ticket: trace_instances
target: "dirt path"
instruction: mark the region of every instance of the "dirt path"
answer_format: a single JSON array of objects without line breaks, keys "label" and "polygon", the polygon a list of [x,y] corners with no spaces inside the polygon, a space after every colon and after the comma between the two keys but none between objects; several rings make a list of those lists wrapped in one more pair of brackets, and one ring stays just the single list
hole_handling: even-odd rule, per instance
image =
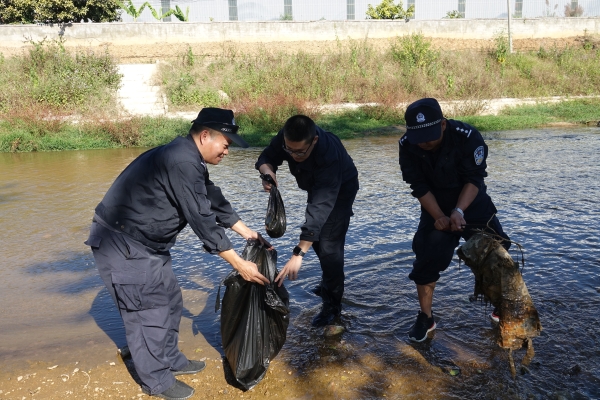
[{"label": "dirt path", "polygon": [[[215,43],[182,43],[178,44],[157,42],[151,45],[114,45],[109,43],[105,44],[108,50],[116,59],[118,63],[152,63],[158,60],[172,60],[182,56],[191,48],[194,54],[199,55],[214,56],[233,49],[243,52],[257,53],[262,50],[277,52],[295,53],[299,51],[314,53],[323,53],[335,50],[338,46],[350,44],[350,40],[341,40],[339,41],[316,41],[312,42],[300,41],[296,42],[242,43],[227,42]],[[548,38],[532,39],[521,39],[512,41],[514,50],[519,51],[537,50],[541,47],[547,48],[579,45],[582,39],[578,37],[559,39]],[[430,38],[433,47],[443,50],[450,51],[470,49],[485,50],[493,48],[495,44],[493,40],[465,40]],[[387,49],[394,38],[388,39],[367,39],[368,43],[379,49]],[[0,43],[0,53],[8,57],[21,53],[27,46],[21,48],[3,47]]]}]

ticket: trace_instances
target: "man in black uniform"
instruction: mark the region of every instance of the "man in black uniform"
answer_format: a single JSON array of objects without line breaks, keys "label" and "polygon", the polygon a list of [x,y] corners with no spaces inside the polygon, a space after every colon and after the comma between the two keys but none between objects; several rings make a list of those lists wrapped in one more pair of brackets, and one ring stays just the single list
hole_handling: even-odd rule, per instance
[{"label": "man in black uniform", "polygon": [[193,395],[195,389],[174,378],[178,375],[196,373],[205,368],[205,362],[189,360],[178,349],[178,334],[183,305],[182,294],[172,269],[172,262],[169,250],[174,244],[178,233],[188,224],[202,241],[207,252],[219,255],[236,269],[245,280],[261,284],[270,283],[268,279],[259,273],[256,264],[243,260],[234,250],[222,227],[230,228],[245,238],[258,239],[266,243],[257,232],[251,230],[243,223],[219,190],[210,180],[206,164],[218,164],[225,156],[232,141],[243,147],[249,146],[238,134],[232,111],[214,108],[203,108],[186,137],[178,137],[168,144],[147,151],[134,160],[117,178],[96,208],[90,234],[86,244],[91,246],[99,273],[119,309],[124,322],[128,346],[145,393],[167,399],[187,399]]},{"label": "man in black uniform", "polygon": [[[318,127],[308,116],[297,115],[288,119],[283,128],[272,140],[269,145],[261,154],[255,166],[262,174],[270,174],[276,183],[276,170],[286,160],[290,171],[296,179],[299,188],[308,192],[305,222],[302,226],[298,245],[294,249],[290,258],[275,280],[281,285],[285,277],[293,281],[297,278],[304,254],[312,247],[319,258],[322,271],[322,280],[316,292],[322,299],[322,309],[312,320],[313,326],[324,326],[332,323],[341,313],[341,302],[344,289],[344,246],[350,218],[353,214],[352,207],[358,188],[358,173],[353,161],[337,136]],[[266,191],[271,190],[271,185],[263,180],[263,185]]]},{"label": "man in black uniform", "polygon": [[[480,133],[473,127],[463,122],[444,119],[438,102],[431,98],[424,98],[409,105],[405,113],[407,132],[399,141],[399,159],[403,180],[410,184],[412,195],[418,199],[421,205],[420,223],[411,245],[416,257],[409,278],[415,282],[420,306],[416,322],[409,331],[409,339],[420,342],[426,339],[428,333],[436,328],[432,310],[433,291],[440,275],[449,265],[461,236],[466,240],[474,234],[473,228],[487,229],[505,239],[502,243],[507,250],[510,246],[509,238],[503,231],[499,221],[495,215],[497,210],[487,193],[484,181],[488,149]],[[497,318],[496,313],[491,314],[492,319]]]}]

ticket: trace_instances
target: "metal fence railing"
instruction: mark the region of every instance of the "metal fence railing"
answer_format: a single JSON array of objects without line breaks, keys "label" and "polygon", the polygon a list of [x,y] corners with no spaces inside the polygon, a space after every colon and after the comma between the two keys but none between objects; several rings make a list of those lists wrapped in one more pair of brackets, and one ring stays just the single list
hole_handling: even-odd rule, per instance
[{"label": "metal fence railing", "polygon": [[[165,11],[179,7],[183,14],[187,14],[188,21],[193,22],[228,21],[271,21],[284,20],[303,21],[332,20],[367,20],[366,12],[369,5],[376,7],[382,0],[210,0],[148,0],[154,9]],[[408,0],[403,2],[404,9],[413,4],[415,9],[414,20],[435,20],[450,17],[448,16],[471,19],[508,18],[507,6],[509,1],[512,18],[571,17],[600,17],[600,0],[429,0]],[[156,20],[148,8],[136,20],[142,22],[155,22]],[[134,18],[124,12],[121,17],[124,22],[132,22]],[[132,0],[135,6],[140,7],[147,0]],[[178,21],[175,15],[166,20]]]}]

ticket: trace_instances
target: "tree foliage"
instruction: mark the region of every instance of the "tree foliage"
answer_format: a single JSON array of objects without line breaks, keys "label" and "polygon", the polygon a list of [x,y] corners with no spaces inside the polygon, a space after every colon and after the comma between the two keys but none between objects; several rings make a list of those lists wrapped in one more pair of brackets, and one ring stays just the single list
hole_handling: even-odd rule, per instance
[{"label": "tree foliage", "polygon": [[413,17],[415,10],[414,5],[409,6],[405,11],[401,0],[398,4],[394,4],[394,0],[383,0],[380,4],[375,7],[368,3],[368,8],[366,12],[367,17],[371,19],[407,19]]},{"label": "tree foliage", "polygon": [[575,5],[573,6],[570,4],[566,4],[564,9],[564,13],[565,17],[580,17],[582,16],[584,12],[583,7],[579,5]]},{"label": "tree foliage", "polygon": [[4,24],[31,23],[63,23],[84,21],[97,22],[108,22],[120,20],[120,13],[118,3],[114,0],[0,0],[0,23]]}]

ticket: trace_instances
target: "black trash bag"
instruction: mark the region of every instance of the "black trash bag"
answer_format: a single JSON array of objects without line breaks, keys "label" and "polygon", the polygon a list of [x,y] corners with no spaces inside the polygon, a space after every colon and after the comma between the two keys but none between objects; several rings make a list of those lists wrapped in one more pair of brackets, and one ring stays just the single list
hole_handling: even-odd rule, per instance
[{"label": "black trash bag", "polygon": [[272,238],[278,238],[284,235],[286,228],[286,218],[284,205],[280,193],[274,180],[270,174],[260,174],[261,179],[266,181],[272,185],[271,187],[265,220],[265,226],[267,234]]},{"label": "black trash bag", "polygon": [[[262,380],[265,375],[271,360],[278,354],[286,340],[286,334],[289,323],[289,295],[284,286],[278,287],[274,280],[278,273],[276,267],[277,255],[276,250],[268,250],[256,240],[249,240],[241,256],[245,259],[257,264],[259,272],[269,279],[271,283],[265,286],[244,280],[237,271],[233,271],[221,282],[226,288],[222,303],[221,320],[221,330],[222,344],[226,358],[237,381],[244,389],[249,390]],[[215,306],[215,313],[220,308],[220,285]]]}]

